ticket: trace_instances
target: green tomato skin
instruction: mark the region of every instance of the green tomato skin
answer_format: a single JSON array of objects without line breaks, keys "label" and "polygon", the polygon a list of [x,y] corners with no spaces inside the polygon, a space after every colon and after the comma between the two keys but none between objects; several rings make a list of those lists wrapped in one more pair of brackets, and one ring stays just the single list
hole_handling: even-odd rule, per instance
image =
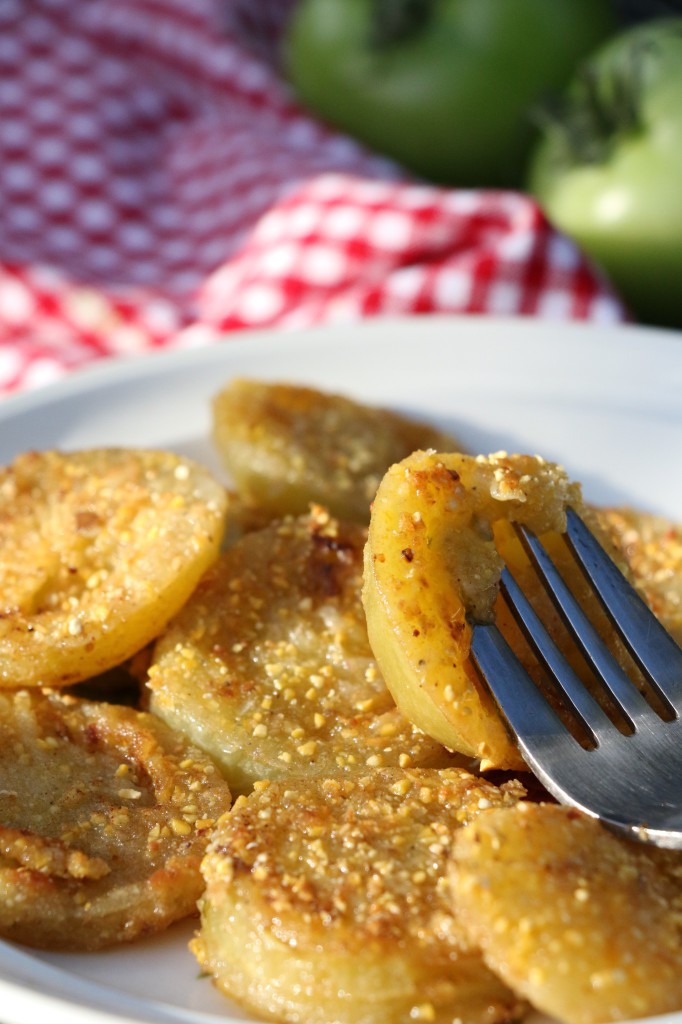
[{"label": "green tomato skin", "polygon": [[283,57],[286,74],[302,103],[322,118],[427,179],[450,185],[515,187],[519,184],[532,137],[528,110],[546,94],[566,84],[577,61],[605,39],[615,27],[609,0],[437,0],[428,23],[409,37],[380,47],[370,44],[372,0],[299,0],[286,32]]},{"label": "green tomato skin", "polygon": [[639,26],[619,36],[590,61],[605,89],[611,88],[613,67],[634,67],[630,57],[633,48],[650,41],[637,83],[638,126],[618,131],[608,139],[604,159],[593,162],[570,157],[561,133],[549,132],[538,146],[530,166],[528,186],[557,227],[575,238],[591,258],[601,265],[638,320],[655,325],[682,328],[682,18]]}]

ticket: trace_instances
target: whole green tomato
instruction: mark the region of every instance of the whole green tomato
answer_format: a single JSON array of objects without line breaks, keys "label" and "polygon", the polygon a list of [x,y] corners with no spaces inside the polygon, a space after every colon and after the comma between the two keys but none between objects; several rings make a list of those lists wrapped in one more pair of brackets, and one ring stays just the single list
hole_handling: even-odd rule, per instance
[{"label": "whole green tomato", "polygon": [[580,70],[557,109],[547,120],[543,138],[531,161],[528,185],[558,228],[573,236],[590,256],[602,265],[636,316],[645,322],[682,328],[682,18],[648,21],[620,34],[595,54]]},{"label": "whole green tomato", "polygon": [[429,180],[460,186],[514,186],[521,180],[523,163],[532,137],[528,109],[547,93],[565,85],[577,62],[615,30],[610,0],[299,0],[284,35],[284,69],[301,101],[319,116]]}]

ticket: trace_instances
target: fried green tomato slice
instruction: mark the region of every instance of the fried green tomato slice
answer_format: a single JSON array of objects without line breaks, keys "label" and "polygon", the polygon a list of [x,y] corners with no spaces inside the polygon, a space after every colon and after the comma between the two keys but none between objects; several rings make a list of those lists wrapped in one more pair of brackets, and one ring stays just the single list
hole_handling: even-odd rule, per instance
[{"label": "fried green tomato slice", "polygon": [[442,766],[453,761],[450,753],[404,719],[388,691],[370,649],[360,596],[365,527],[338,521],[317,506],[307,516],[287,518],[243,537],[209,570],[191,598],[156,643],[149,672],[149,707],[155,714],[209,752],[223,770],[234,793],[247,792],[257,779],[284,777],[294,773],[332,774],[369,767],[421,765]]},{"label": "fried green tomato slice", "polygon": [[487,811],[455,836],[450,872],[453,909],[474,948],[480,948],[490,968],[537,1008],[568,1024],[591,1024],[651,1016],[682,1009],[682,858],[679,853],[656,850],[614,836],[596,821],[568,808],[545,804],[519,803],[515,808]]},{"label": "fried green tomato slice", "polygon": [[57,686],[83,681],[124,661],[150,642],[183,604],[219,551],[225,507],[224,488],[199,464],[166,452],[116,449],[102,449],[66,453],[53,451],[25,453],[0,471],[0,687]]},{"label": "fried green tomato slice", "polygon": [[336,516],[364,523],[368,521],[370,504],[386,468],[419,448],[450,450],[459,446],[452,438],[426,424],[377,407],[368,406],[339,395],[307,387],[239,378],[230,382],[213,400],[213,439],[241,495],[251,504],[268,510],[274,515],[303,514],[312,501],[324,505]]},{"label": "fried green tomato slice", "polygon": [[172,922],[192,914],[203,888],[200,865],[213,824],[230,806],[229,788],[210,759],[150,715],[125,707],[86,701],[34,689],[0,693],[0,935],[5,939],[49,950],[94,950],[159,932]]},{"label": "fried green tomato slice", "polygon": [[495,545],[494,530],[498,521],[513,520],[524,523],[536,532],[564,531],[566,503],[579,504],[579,491],[560,468],[537,457],[499,453],[489,457],[417,452],[391,468],[383,478],[373,505],[365,556],[363,599],[371,645],[389,689],[406,717],[447,747],[479,759],[484,768],[523,768],[523,762],[491,698],[484,692],[468,660],[471,641],[470,617],[489,622],[494,616],[502,560]]},{"label": "fried green tomato slice", "polygon": [[478,951],[462,950],[462,937],[453,915],[446,877],[448,852],[455,831],[486,807],[512,804],[523,792],[516,784],[501,790],[461,770],[384,769],[351,778],[303,778],[260,783],[249,797],[241,797],[218,826],[202,866],[207,886],[201,901],[201,930],[191,946],[200,964],[223,992],[259,1017],[304,1024],[412,1024],[416,1022],[482,1024],[518,1019],[523,1003],[485,967]]}]

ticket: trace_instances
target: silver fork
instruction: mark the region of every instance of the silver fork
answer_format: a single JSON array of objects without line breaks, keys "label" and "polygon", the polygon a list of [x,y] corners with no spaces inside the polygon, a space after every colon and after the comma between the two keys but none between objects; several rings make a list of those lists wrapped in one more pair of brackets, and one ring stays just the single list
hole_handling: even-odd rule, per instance
[{"label": "silver fork", "polygon": [[554,797],[602,820],[604,824],[633,838],[671,848],[682,849],[682,650],[657,620],[573,509],[568,509],[567,536],[575,556],[620,635],[657,696],[660,707],[656,711],[619,666],[572,595],[538,538],[525,528],[517,528],[530,559],[583,654],[626,723],[627,734],[619,729],[575,674],[546,631],[508,569],[503,570],[501,586],[508,605],[553,682],[564,706],[588,737],[588,745],[578,741],[532,681],[495,625],[474,624],[471,653],[475,664],[508,723],[530,768]]}]

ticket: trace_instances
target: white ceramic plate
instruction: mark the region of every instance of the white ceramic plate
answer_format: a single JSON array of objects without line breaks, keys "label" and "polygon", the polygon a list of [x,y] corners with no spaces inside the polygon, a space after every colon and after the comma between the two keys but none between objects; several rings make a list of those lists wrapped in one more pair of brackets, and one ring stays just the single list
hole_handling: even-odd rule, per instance
[{"label": "white ceramic plate", "polygon": [[[682,519],[682,335],[652,330],[549,323],[540,321],[425,317],[399,321],[382,320],[297,334],[251,334],[215,347],[174,352],[103,365],[36,392],[0,401],[0,464],[31,446],[73,448],[106,444],[164,446],[198,457],[220,471],[208,440],[210,397],[234,374],[310,383],[429,418],[459,434],[468,449],[537,452],[564,463],[570,474],[583,482],[587,498],[604,503],[629,503]],[[184,1022],[222,1024],[247,1019],[202,979],[186,946],[192,923],[175,927],[157,941],[90,955],[38,955],[0,943],[0,1018],[4,1024],[123,1024]],[[681,1014],[658,1019],[657,1024],[682,1024]]]}]

